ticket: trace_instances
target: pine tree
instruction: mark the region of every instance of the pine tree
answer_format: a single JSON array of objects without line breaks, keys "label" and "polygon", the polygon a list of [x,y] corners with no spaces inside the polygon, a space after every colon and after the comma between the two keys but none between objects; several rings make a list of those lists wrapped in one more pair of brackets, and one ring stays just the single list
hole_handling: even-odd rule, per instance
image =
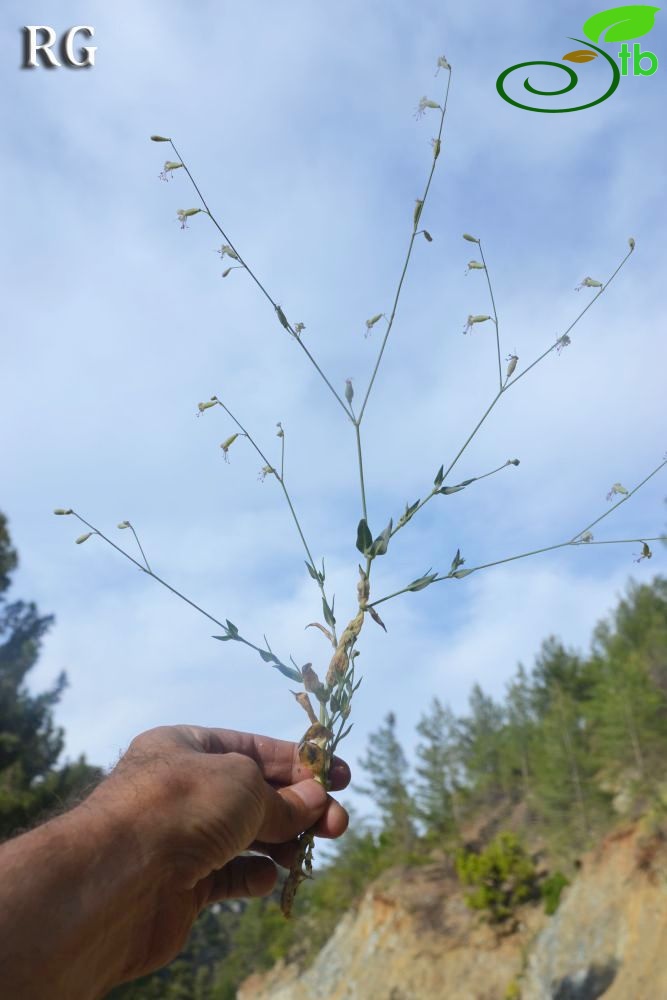
[{"label": "pine tree", "polygon": [[414,824],[415,806],[408,789],[408,764],[402,747],[396,735],[396,716],[389,712],[382,727],[370,735],[366,755],[359,763],[368,776],[370,785],[358,790],[369,795],[378,809],[383,827],[381,842],[396,861],[405,860],[414,848],[417,838]]},{"label": "pine tree", "polygon": [[62,672],[48,691],[32,696],[26,687],[26,676],[36,663],[44,636],[53,623],[53,616],[40,616],[34,603],[20,600],[8,603],[5,595],[9,587],[12,573],[17,565],[17,553],[12,547],[4,515],[0,514],[0,839],[4,839],[33,823],[47,811],[60,807],[69,796],[77,792],[99,776],[99,769],[91,768],[82,757],[76,763],[55,769],[65,742],[63,732],[53,721],[53,708],[59,701],[66,684],[66,676]]},{"label": "pine tree", "polygon": [[561,643],[552,637],[544,642],[533,671],[533,703],[539,722],[539,737],[536,753],[536,798],[543,817],[550,825],[552,834],[567,834],[579,846],[584,846],[590,839],[599,812],[605,808],[605,797],[594,779],[600,764],[594,756],[587,712],[594,690],[590,671],[576,654],[565,649]]},{"label": "pine tree", "polygon": [[536,733],[535,717],[532,708],[532,693],[528,675],[523,665],[519,664],[516,675],[508,685],[507,690],[505,710],[506,721],[503,760],[503,770],[518,796],[525,801],[529,799],[532,787]]},{"label": "pine tree", "polygon": [[591,714],[595,727],[597,749],[604,759],[604,773],[614,779],[633,773],[637,784],[646,789],[660,780],[667,732],[667,691],[664,684],[667,671],[667,586],[665,581],[655,580],[652,586],[631,584],[626,598],[622,599],[610,619],[599,623],[594,634],[592,667],[596,685]]},{"label": "pine tree", "polygon": [[484,693],[479,685],[475,683],[469,699],[470,714],[460,719],[458,724],[461,759],[472,802],[478,805],[492,805],[507,795],[508,789],[503,773],[502,760],[502,748],[504,733],[504,709],[489,696]]},{"label": "pine tree", "polygon": [[429,712],[423,715],[416,729],[421,739],[416,748],[416,754],[420,763],[416,766],[415,798],[417,815],[425,826],[427,839],[441,843],[457,833],[459,816],[460,772],[458,738],[456,719],[450,708],[434,697]]}]

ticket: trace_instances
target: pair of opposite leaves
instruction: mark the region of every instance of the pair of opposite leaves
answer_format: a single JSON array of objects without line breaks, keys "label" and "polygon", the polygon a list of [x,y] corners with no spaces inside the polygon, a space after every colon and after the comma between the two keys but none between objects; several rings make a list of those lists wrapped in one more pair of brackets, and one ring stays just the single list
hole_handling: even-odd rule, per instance
[{"label": "pair of opposite leaves", "polygon": [[[583,26],[583,33],[594,42],[602,40],[609,43],[628,41],[642,36],[650,32],[654,25],[655,15],[661,8],[645,5],[626,5],[599,12],[588,19]],[[574,51],[565,55],[564,60],[581,63],[590,61],[597,57],[597,53],[584,49]]]}]

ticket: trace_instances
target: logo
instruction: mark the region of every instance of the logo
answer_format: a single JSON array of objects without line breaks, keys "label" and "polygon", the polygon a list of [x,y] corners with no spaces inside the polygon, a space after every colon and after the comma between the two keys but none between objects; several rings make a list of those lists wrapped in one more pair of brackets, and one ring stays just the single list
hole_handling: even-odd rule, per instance
[{"label": "logo", "polygon": [[22,68],[31,69],[41,66],[50,69],[59,68],[63,65],[76,69],[91,67],[95,65],[96,46],[82,46],[78,54],[73,50],[78,35],[82,35],[89,39],[95,35],[94,27],[87,25],[77,25],[69,29],[61,37],[59,47],[60,62],[52,49],[58,40],[56,31],[52,27],[45,25],[24,26],[24,47]]},{"label": "logo", "polygon": [[[579,82],[576,72],[570,67],[559,62],[547,61],[528,61],[511,66],[500,74],[496,82],[496,89],[502,99],[520,109],[540,113],[565,113],[584,110],[606,101],[616,90],[622,76],[630,75],[641,77],[651,76],[658,70],[658,57],[652,52],[641,49],[640,43],[635,41],[630,49],[627,43],[649,33],[653,28],[655,15],[661,8],[644,5],[627,5],[613,8],[599,12],[588,19],[583,26],[584,39],[570,37],[570,40],[586,46],[567,53],[561,60],[581,64],[592,62],[600,57],[607,63],[611,72],[611,82],[602,96],[575,107],[556,108],[534,107],[514,99],[505,90],[506,80],[514,71],[536,66],[554,67],[566,73],[570,80],[563,88],[551,90],[541,90],[531,85],[529,78],[524,78],[523,87],[528,93],[541,97],[557,97],[573,91]],[[593,43],[601,41],[607,43],[623,43],[615,58]]]}]

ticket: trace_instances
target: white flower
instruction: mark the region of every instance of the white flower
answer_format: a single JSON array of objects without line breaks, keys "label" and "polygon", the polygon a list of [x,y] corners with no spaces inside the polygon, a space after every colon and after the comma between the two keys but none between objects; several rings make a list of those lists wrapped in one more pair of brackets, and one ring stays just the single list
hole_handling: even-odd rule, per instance
[{"label": "white flower", "polygon": [[574,289],[578,291],[585,287],[588,288],[603,288],[603,283],[588,276],[581,281],[581,283]]},{"label": "white flower", "polygon": [[424,115],[427,109],[438,109],[442,110],[441,106],[436,102],[429,99],[425,95],[420,99],[415,116],[418,119]]}]

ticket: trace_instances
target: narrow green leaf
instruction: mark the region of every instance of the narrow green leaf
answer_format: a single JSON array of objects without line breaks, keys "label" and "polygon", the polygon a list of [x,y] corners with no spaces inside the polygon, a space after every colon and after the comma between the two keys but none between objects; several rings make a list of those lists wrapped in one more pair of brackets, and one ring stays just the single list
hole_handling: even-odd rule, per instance
[{"label": "narrow green leaf", "polygon": [[452,574],[453,577],[457,579],[461,579],[474,572],[474,569],[469,569],[465,570],[460,570]]},{"label": "narrow green leaf", "polygon": [[406,589],[409,591],[416,592],[424,589],[435,581],[438,577],[438,573],[431,573],[429,569],[426,574],[411,583]]},{"label": "narrow green leaf", "polygon": [[452,573],[464,564],[465,560],[461,557],[460,550],[461,549],[457,549],[454,559],[452,561],[450,568],[450,573]]},{"label": "narrow green leaf", "polygon": [[450,495],[460,491],[466,487],[463,485],[456,485],[458,486],[446,487],[442,487],[438,492],[443,495]]},{"label": "narrow green leaf", "polygon": [[236,637],[232,635],[216,635],[211,637],[220,641],[228,641],[232,639],[235,639]]},{"label": "narrow green leaf", "polygon": [[334,616],[333,611],[329,606],[324,597],[322,600],[323,610],[323,614],[326,622],[331,628],[335,628],[336,621]]},{"label": "narrow green leaf", "polygon": [[305,561],[305,564],[312,579],[319,583],[319,575],[317,572],[308,561]]},{"label": "narrow green leaf", "polygon": [[302,683],[302,677],[299,672],[277,661],[274,665],[283,675],[298,683]]},{"label": "narrow green leaf", "polygon": [[289,330],[289,323],[283,311],[280,306],[276,306],[276,313],[281,324],[285,329]]},{"label": "narrow green leaf", "polygon": [[358,528],[356,546],[359,551],[364,555],[368,555],[373,543],[372,535],[367,524],[366,520],[362,518],[359,523]]},{"label": "narrow green leaf", "polygon": [[226,623],[228,631],[235,637],[238,635],[239,631],[237,627],[228,619],[226,619]]},{"label": "narrow green leaf", "polygon": [[349,734],[351,730],[353,727],[354,723],[352,723],[340,736],[338,739],[338,743],[339,742],[346,738]]},{"label": "narrow green leaf", "polygon": [[271,653],[267,651],[262,650],[258,650],[260,656],[264,662],[278,664],[279,662],[275,656]]},{"label": "narrow green leaf", "polygon": [[394,520],[390,519],[389,523],[380,535],[373,541],[370,553],[371,557],[379,556],[386,554],[390,538]]},{"label": "narrow green leaf", "polygon": [[444,477],[444,465],[442,465],[438,471],[434,480],[434,486],[440,487],[443,481]]}]

